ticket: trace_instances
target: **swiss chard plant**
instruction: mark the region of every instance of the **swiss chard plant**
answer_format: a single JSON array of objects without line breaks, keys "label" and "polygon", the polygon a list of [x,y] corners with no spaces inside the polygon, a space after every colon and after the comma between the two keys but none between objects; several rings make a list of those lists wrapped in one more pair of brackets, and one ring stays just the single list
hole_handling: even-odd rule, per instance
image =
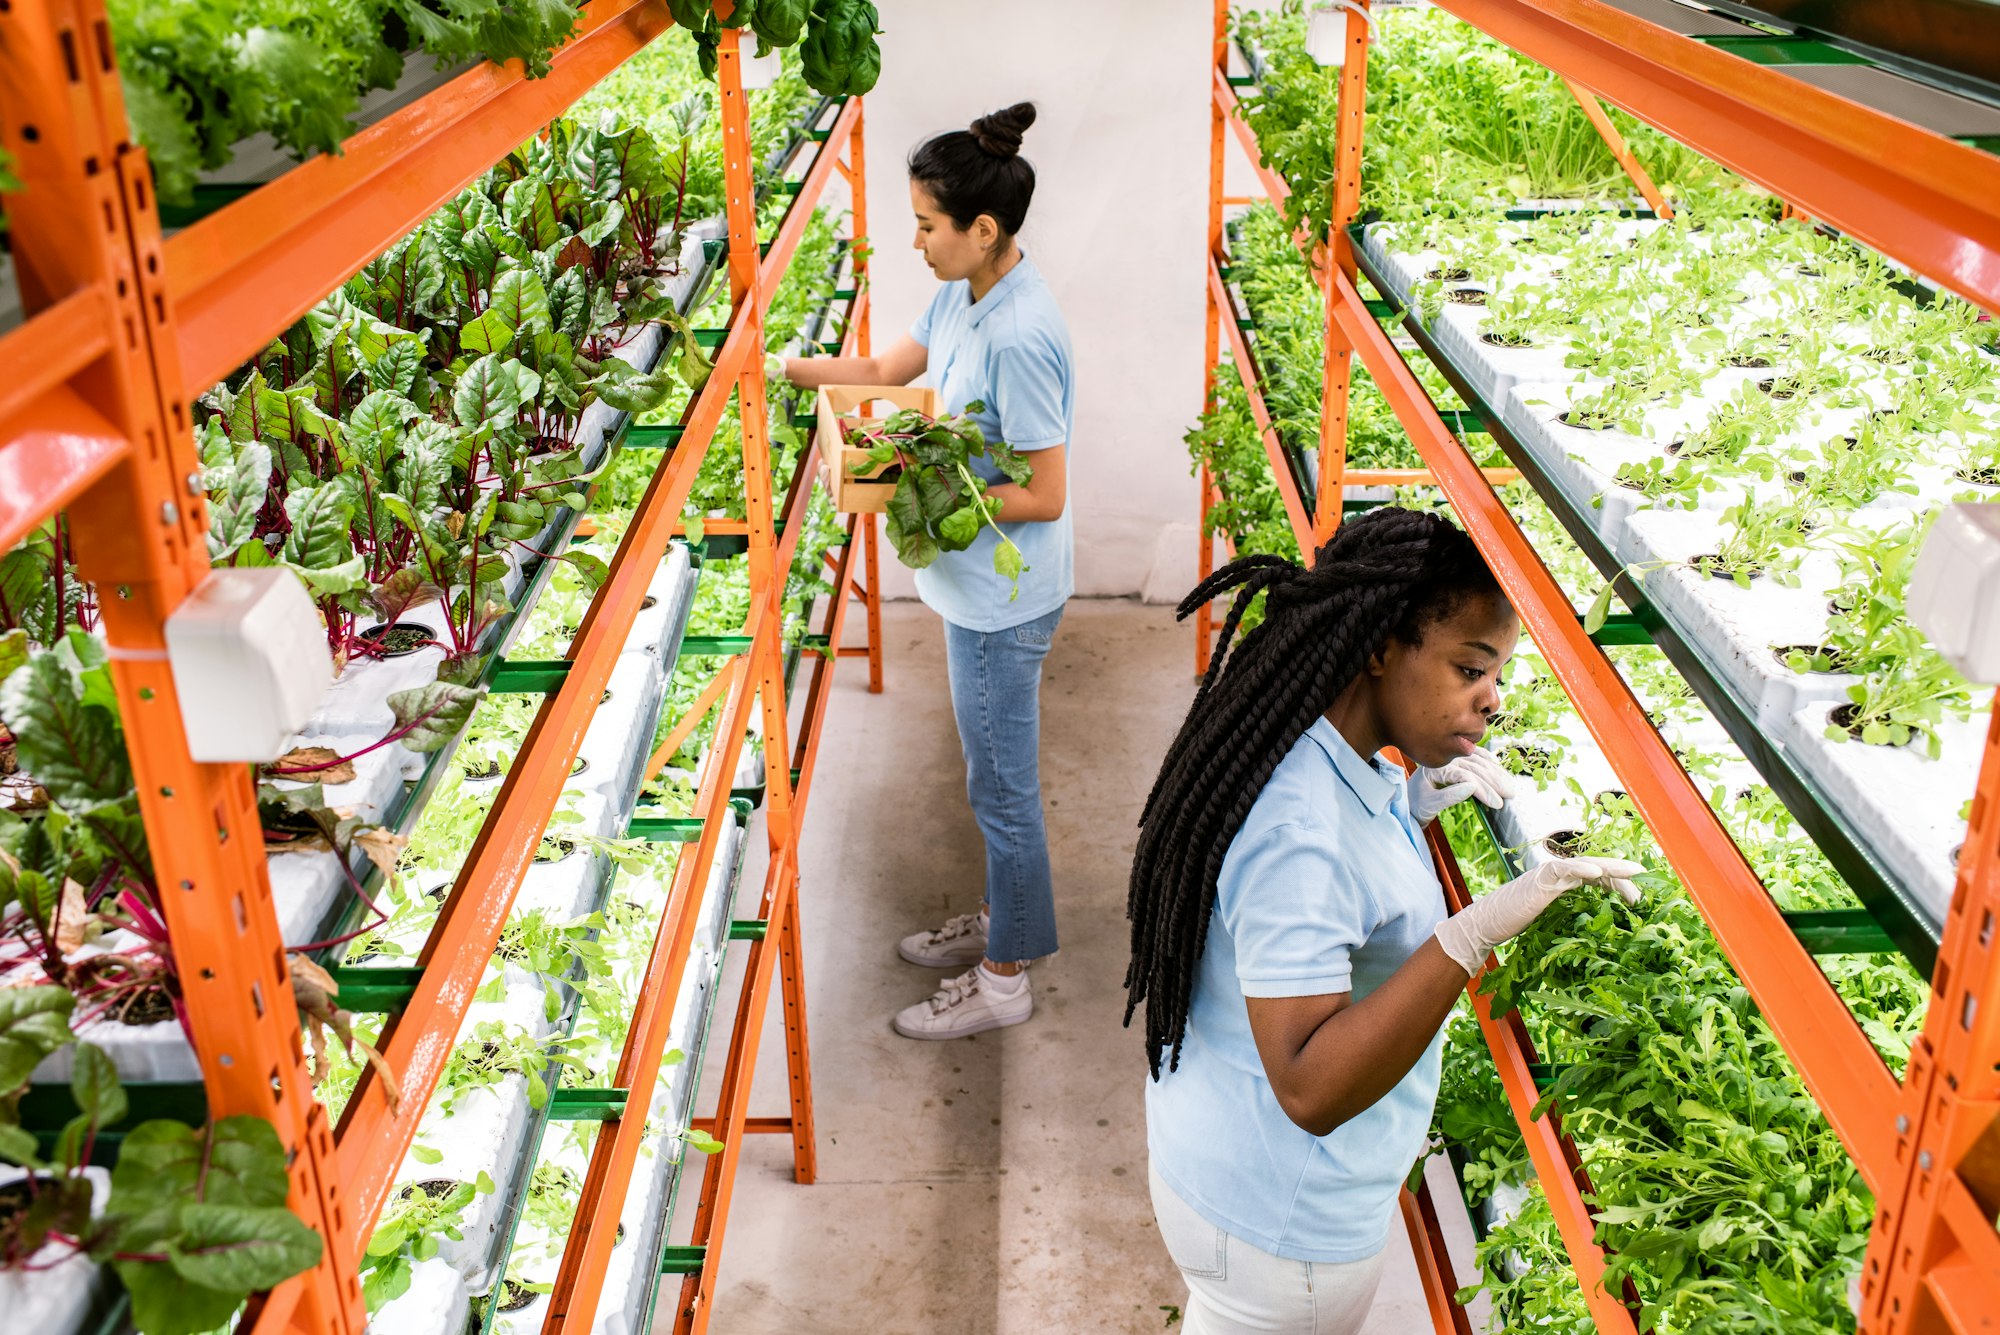
[{"label": "swiss chard plant", "polygon": [[847,444],[865,449],[867,455],[846,465],[855,477],[894,469],[894,489],[887,506],[886,533],[900,560],[915,570],[929,566],[941,553],[967,550],[986,528],[996,535],[991,558],[994,572],[1013,582],[1013,596],[1017,596],[1019,578],[1026,568],[1020,549],[995,521],[1000,506],[987,496],[988,479],[974,467],[981,463],[1004,479],[1025,487],[1033,477],[1033,467],[1007,444],[987,441],[970,415],[983,409],[983,404],[971,403],[963,414],[935,419],[915,410],[903,409],[877,423],[866,423],[848,430]]},{"label": "swiss chard plant", "polygon": [[[270,1288],[319,1262],[323,1240],[285,1207],[290,1187],[286,1152],[268,1121],[237,1115],[195,1128],[171,1119],[151,1119],[126,1128],[130,1103],[109,1058],[90,1044],[75,1044],[69,1016],[76,1000],[63,987],[47,986],[0,988],[0,1159],[27,1168],[20,1206],[0,1221],[0,1272],[44,1269],[76,1254],[114,1267],[131,1298],[133,1323],[142,1335],[197,1335],[226,1326],[250,1294]],[[69,1094],[79,1112],[55,1136],[52,1150],[19,1123],[19,1105],[29,1075],[46,1056],[74,1045]],[[87,1172],[103,1131],[119,1127],[123,1137],[108,1196],[101,1204]]]}]

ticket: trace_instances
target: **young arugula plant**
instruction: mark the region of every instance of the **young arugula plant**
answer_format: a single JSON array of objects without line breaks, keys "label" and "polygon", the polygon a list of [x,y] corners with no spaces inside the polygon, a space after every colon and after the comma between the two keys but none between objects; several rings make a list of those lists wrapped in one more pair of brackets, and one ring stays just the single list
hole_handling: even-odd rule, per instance
[{"label": "young arugula plant", "polygon": [[429,1179],[402,1185],[376,1225],[360,1263],[364,1299],[371,1313],[408,1291],[415,1265],[437,1256],[442,1240],[461,1241],[464,1211],[480,1196],[490,1194],[496,1189],[492,1180],[483,1170],[472,1183],[447,1179]]},{"label": "young arugula plant", "polygon": [[989,479],[974,471],[975,460],[1016,485],[1028,485],[1034,469],[1006,443],[988,442],[969,415],[984,409],[975,401],[960,415],[935,420],[916,410],[900,410],[878,424],[869,423],[850,429],[846,441],[869,452],[848,469],[858,477],[892,466],[896,471],[895,488],[887,507],[887,532],[900,560],[915,570],[925,568],[942,552],[966,550],[979,537],[982,525],[994,532],[993,570],[1014,583],[1011,597],[1018,596],[1018,579],[1026,568],[1020,549],[994,521],[999,506],[985,497]]}]

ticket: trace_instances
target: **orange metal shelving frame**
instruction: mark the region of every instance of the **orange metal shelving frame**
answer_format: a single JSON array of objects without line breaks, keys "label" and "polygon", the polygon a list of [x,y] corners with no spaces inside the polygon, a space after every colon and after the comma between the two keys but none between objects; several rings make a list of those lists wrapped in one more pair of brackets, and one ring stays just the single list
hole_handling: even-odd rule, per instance
[{"label": "orange metal shelving frame", "polygon": [[[68,511],[83,575],[119,595],[104,600],[103,618],[138,787],[212,1116],[252,1114],[272,1121],[291,1160],[290,1206],[324,1241],[320,1264],[250,1303],[241,1331],[361,1335],[367,1322],[356,1265],[429,1097],[731,394],[742,395],[752,577],[752,647],[727,691],[715,758],[696,801],[703,832],[681,859],[619,1077],[631,1101],[600,1137],[549,1326],[587,1329],[665,1037],[665,1009],[687,960],[693,891],[706,882],[752,704],[765,710],[772,872],[764,896],[775,947],[753,966],[753,993],[769,987],[771,957],[782,956],[791,1057],[792,1133],[801,1180],[811,1180],[812,1136],[796,906],[796,843],[804,789],[792,791],[779,614],[801,522],[779,538],[773,522],[761,359],[763,314],[833,171],[847,176],[862,226],[861,104],[850,98],[827,132],[784,225],[760,257],[750,182],[750,146],[734,30],[723,35],[722,69],[733,313],[709,383],[690,406],[679,446],[660,464],[571,648],[563,685],[546,697],[421,955],[422,981],[379,1040],[402,1099],[369,1070],[334,1128],[312,1092],[287,962],[272,906],[249,767],[191,761],[163,644],[165,619],[207,575],[206,516],[187,404],[670,24],[664,6],[637,0],[593,0],[544,79],[485,64],[208,218],[163,242],[144,153],[130,141],[103,0],[18,0],[0,8],[0,127],[24,188],[5,200],[27,321],[0,342],[0,546],[13,544],[57,511]],[[726,1208],[731,1155],[711,1163],[702,1208]],[[851,593],[849,542],[831,621],[836,631]],[[827,704],[816,666],[806,757]],[[757,1024],[731,1038],[754,1055]],[[859,544],[873,574],[873,526]]]},{"label": "orange metal shelving frame", "polygon": [[[1463,443],[1450,429],[1361,297],[1338,221],[1329,247],[1299,243],[1328,300],[1327,404],[1344,388],[1350,351],[1368,368],[1464,525],[1490,561],[1529,630],[1879,1202],[1863,1276],[1862,1331],[1869,1335],[1935,1335],[2000,1330],[2000,945],[2000,711],[1991,730],[1924,1030],[1899,1086],[1601,651]],[[1594,0],[1440,0],[1440,4],[1562,75],[1589,113],[1600,96],[1991,310],[2000,305],[2000,160],[1671,33]],[[1474,1007],[1600,1329],[1633,1330],[1629,1295],[1608,1295],[1576,1153],[1554,1124],[1528,1116],[1538,1099],[1519,1017],[1495,1016],[1475,993]],[[1233,132],[1274,204],[1289,190],[1262,162],[1227,75],[1227,0],[1217,0],[1211,94],[1209,403],[1229,300],[1221,278],[1223,142]],[[1357,162],[1366,53],[1364,21],[1350,15],[1339,139],[1334,216],[1353,213],[1346,166]],[[1339,442],[1323,439],[1320,493],[1309,511],[1285,467],[1273,467],[1302,549],[1337,522]],[[1428,1273],[1439,1254],[1416,1232],[1422,1210],[1405,1201],[1428,1293],[1449,1290],[1448,1277]],[[1457,904],[1465,891],[1446,845],[1439,854]],[[1453,1331],[1453,1316],[1433,1300],[1436,1329]],[[1204,624],[1197,653],[1205,667],[1209,642]],[[1212,566],[1211,543],[1203,541],[1200,570]],[[1650,181],[1634,171],[1634,183],[1651,199]],[[1213,481],[1202,474],[1204,519]]]}]

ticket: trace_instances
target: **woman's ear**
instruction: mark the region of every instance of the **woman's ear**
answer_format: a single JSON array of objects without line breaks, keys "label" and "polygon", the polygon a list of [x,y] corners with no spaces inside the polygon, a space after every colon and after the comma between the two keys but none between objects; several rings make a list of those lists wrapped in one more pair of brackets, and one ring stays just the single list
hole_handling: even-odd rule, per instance
[{"label": "woman's ear", "polygon": [[1002,235],[998,221],[990,214],[980,214],[975,220],[970,230],[975,243],[982,252],[990,252],[996,248]]}]

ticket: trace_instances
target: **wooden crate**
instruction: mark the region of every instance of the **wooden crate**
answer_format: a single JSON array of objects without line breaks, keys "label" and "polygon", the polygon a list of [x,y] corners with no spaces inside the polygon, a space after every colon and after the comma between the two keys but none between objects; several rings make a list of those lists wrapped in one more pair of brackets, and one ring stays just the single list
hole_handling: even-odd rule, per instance
[{"label": "wooden crate", "polygon": [[834,509],[842,513],[879,513],[885,510],[896,484],[875,479],[894,465],[882,465],[857,476],[849,468],[865,459],[869,451],[846,444],[847,431],[870,420],[860,415],[859,409],[873,401],[885,401],[900,409],[913,409],[933,418],[941,415],[937,390],[921,387],[828,385],[818,389],[815,443],[823,466],[829,471],[828,483]]}]

